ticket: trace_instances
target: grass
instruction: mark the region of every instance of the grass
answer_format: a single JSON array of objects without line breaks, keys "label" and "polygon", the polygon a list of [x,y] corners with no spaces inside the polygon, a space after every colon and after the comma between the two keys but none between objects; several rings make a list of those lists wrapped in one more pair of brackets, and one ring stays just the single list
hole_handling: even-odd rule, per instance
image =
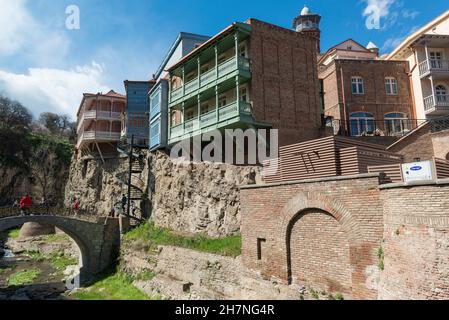
[{"label": "grass", "polygon": [[141,291],[132,284],[135,278],[125,275],[122,273],[114,273],[110,272],[109,274],[105,274],[102,279],[101,279],[88,288],[76,290],[71,296],[79,300],[159,300],[159,297],[150,297]]},{"label": "grass", "polygon": [[47,235],[43,236],[43,240],[47,242],[52,242],[50,243],[65,241],[63,240],[68,240],[69,238],[67,235],[63,234],[49,234],[51,235]]},{"label": "grass", "polygon": [[153,222],[149,222],[133,230],[126,235],[124,239],[131,240],[141,240],[149,242],[152,246],[163,245],[167,245],[186,248],[198,251],[234,257],[241,255],[241,236],[234,236],[217,239],[210,238],[203,235],[197,235],[192,237],[179,235],[167,229],[156,227]]},{"label": "grass", "polygon": [[25,255],[29,256],[31,259],[37,262],[41,262],[45,260],[45,256],[39,251],[29,251],[25,252]]},{"label": "grass", "polygon": [[49,258],[50,261],[53,267],[60,272],[65,270],[68,266],[76,265],[78,264],[78,260],[76,258],[66,255],[62,252],[54,252]]},{"label": "grass", "polygon": [[41,274],[41,270],[37,269],[31,269],[29,270],[23,270],[15,273],[10,276],[8,280],[8,285],[11,286],[20,286],[33,283],[36,278]]},{"label": "grass", "polygon": [[16,228],[18,229],[12,229],[8,231],[8,238],[16,239],[19,238],[20,232],[20,228]]}]

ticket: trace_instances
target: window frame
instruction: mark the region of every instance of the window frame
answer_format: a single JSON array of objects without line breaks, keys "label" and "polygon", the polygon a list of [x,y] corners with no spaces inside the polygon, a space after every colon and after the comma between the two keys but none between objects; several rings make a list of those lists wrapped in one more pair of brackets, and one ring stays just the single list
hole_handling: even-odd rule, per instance
[{"label": "window frame", "polygon": [[[385,77],[385,84],[386,94],[389,96],[397,96],[398,94],[398,83],[397,78],[393,77]],[[390,93],[389,91],[390,89]]]},{"label": "window frame", "polygon": [[[360,76],[352,76],[351,79],[351,91],[353,95],[364,95],[365,93],[364,82],[364,78]],[[357,88],[356,89],[356,90],[353,89]]]}]

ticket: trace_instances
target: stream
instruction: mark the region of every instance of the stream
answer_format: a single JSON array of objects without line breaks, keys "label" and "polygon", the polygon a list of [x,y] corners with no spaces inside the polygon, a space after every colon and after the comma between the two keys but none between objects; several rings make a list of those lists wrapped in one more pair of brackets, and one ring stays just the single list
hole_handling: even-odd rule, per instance
[{"label": "stream", "polygon": [[4,254],[0,258],[0,300],[57,300],[68,299],[65,294],[67,292],[64,272],[57,269],[49,259],[37,259],[23,253],[18,253],[14,254],[12,250],[2,244],[0,239],[0,255]]}]

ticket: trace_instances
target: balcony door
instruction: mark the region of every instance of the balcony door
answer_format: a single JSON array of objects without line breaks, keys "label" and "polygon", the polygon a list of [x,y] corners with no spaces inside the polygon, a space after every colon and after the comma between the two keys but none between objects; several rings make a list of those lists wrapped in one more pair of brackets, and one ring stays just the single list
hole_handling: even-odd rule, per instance
[{"label": "balcony door", "polygon": [[442,69],[442,52],[430,52],[430,58],[431,68],[436,69]]},{"label": "balcony door", "polygon": [[385,115],[385,127],[388,136],[392,136],[401,135],[405,133],[410,131],[410,124],[407,115],[403,113],[389,113]]},{"label": "balcony door", "polygon": [[442,85],[439,85],[435,87],[435,91],[436,97],[438,103],[444,103],[449,102],[447,91],[446,87]]},{"label": "balcony door", "polygon": [[363,136],[361,135],[366,134],[373,133],[375,130],[375,123],[373,114],[364,112],[358,112],[356,113],[352,113],[350,116],[350,126],[351,136]]}]

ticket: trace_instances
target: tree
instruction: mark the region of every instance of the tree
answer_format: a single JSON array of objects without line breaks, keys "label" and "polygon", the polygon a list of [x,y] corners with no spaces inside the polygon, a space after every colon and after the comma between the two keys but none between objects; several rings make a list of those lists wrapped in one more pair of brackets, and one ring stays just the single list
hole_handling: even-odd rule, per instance
[{"label": "tree", "polygon": [[30,128],[32,121],[32,115],[27,109],[18,102],[12,100],[4,96],[0,95],[0,164],[7,166],[24,166],[24,161],[28,156],[29,149],[27,143],[27,137],[30,132]]},{"label": "tree", "polygon": [[70,137],[75,126],[68,115],[60,115],[53,113],[49,112],[45,112],[40,115],[38,122],[46,127],[51,133],[68,137]]}]

